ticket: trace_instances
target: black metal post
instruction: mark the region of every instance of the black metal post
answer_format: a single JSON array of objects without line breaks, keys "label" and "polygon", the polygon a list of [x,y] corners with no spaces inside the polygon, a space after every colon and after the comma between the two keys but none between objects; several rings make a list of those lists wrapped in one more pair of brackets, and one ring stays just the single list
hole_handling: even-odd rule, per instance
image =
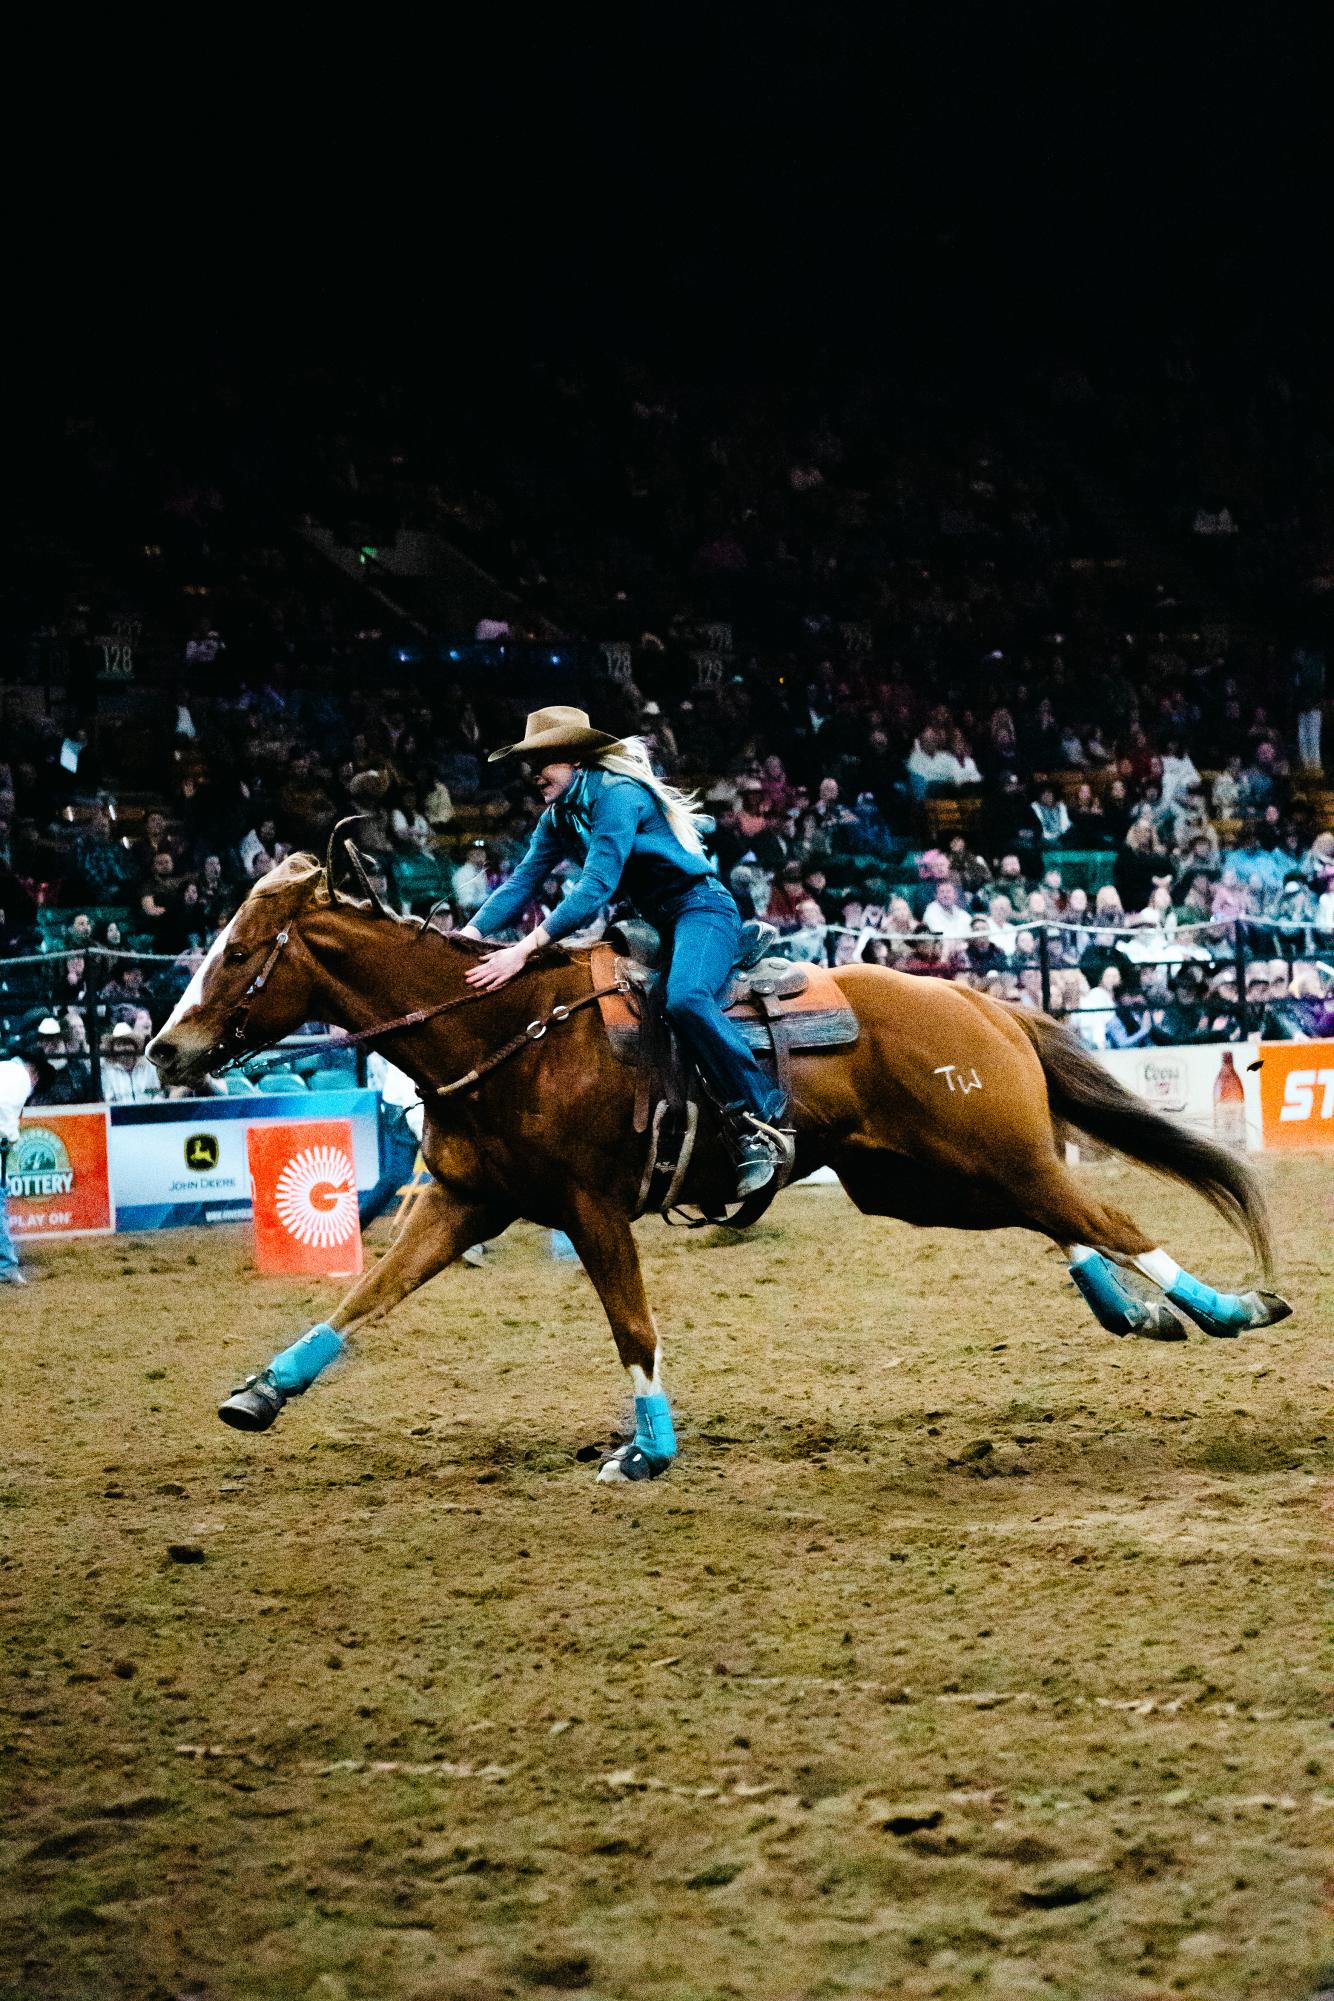
[{"label": "black metal post", "polygon": [[1047,925],[1044,921],[1039,929],[1038,940],[1041,986],[1041,999],[1043,1012],[1051,1013],[1051,972],[1049,939]]},{"label": "black metal post", "polygon": [[1246,946],[1244,934],[1244,919],[1237,917],[1233,919],[1234,933],[1234,960],[1238,993],[1237,1016],[1241,1036],[1244,1040],[1250,1032],[1250,1016],[1246,993],[1246,975],[1247,969]]},{"label": "black metal post", "polygon": [[102,985],[103,960],[100,953],[93,949],[87,956],[87,991],[83,1009],[85,1032],[88,1048],[91,1086],[95,1101],[100,1102],[103,1097],[100,1043],[99,998]]}]

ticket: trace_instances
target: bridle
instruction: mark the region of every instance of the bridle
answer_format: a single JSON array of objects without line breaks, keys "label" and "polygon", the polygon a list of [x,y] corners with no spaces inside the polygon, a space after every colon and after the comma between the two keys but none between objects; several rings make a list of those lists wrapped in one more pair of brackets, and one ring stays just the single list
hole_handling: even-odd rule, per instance
[{"label": "bridle", "polygon": [[255,998],[262,992],[292,934],[290,928],[283,928],[276,936],[260,970],[252,979],[224,1024],[211,1053],[226,1053],[230,1044],[232,1052],[222,1064],[213,1066],[213,1074],[223,1074],[240,1062],[243,1056],[258,1053],[274,1044],[261,1044],[252,1049],[245,1046],[245,1031]]}]

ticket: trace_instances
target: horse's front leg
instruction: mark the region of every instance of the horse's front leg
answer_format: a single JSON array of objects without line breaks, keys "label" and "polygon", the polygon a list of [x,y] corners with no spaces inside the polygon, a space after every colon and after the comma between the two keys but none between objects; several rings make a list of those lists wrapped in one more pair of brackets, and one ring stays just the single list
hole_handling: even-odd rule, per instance
[{"label": "horse's front leg", "polygon": [[513,1216],[434,1182],[422,1194],[392,1247],[352,1288],[326,1322],[319,1323],[289,1347],[276,1354],[267,1366],[222,1402],[218,1414],[224,1423],[244,1431],[263,1431],[272,1424],[290,1397],[304,1393],[342,1350],[346,1333],[384,1315],[414,1290],[441,1271],[467,1247],[506,1228]]},{"label": "horse's front leg", "polygon": [[659,1340],[645,1293],[639,1260],[630,1225],[623,1213],[586,1191],[575,1191],[567,1224],[568,1232],[606,1312],[622,1363],[630,1376],[634,1396],[635,1428],[633,1440],[616,1450],[602,1465],[596,1478],[603,1483],[657,1478],[668,1470],[677,1452],[669,1402],[662,1388]]}]

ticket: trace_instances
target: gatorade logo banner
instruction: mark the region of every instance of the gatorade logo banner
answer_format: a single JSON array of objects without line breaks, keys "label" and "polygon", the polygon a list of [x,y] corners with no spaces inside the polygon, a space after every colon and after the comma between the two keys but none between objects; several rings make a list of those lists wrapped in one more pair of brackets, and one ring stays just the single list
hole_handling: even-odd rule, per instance
[{"label": "gatorade logo banner", "polygon": [[347,1119],[306,1121],[253,1126],[246,1137],[252,1191],[257,1269],[303,1275],[356,1275],[363,1265],[351,1123]]},{"label": "gatorade logo banner", "polygon": [[1334,1040],[1298,1042],[1262,1043],[1258,1051],[1263,1063],[1259,1073],[1265,1149],[1334,1148]]},{"label": "gatorade logo banner", "polygon": [[108,1171],[108,1111],[105,1105],[66,1107],[41,1107],[21,1115],[19,1138],[9,1146],[6,1167],[9,1226],[16,1240],[25,1237],[67,1236],[110,1233],[116,1225]]}]

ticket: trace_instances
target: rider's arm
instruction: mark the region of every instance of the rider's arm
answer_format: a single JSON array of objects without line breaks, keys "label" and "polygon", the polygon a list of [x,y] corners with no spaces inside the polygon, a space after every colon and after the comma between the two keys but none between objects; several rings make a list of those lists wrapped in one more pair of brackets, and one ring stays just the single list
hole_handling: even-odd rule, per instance
[{"label": "rider's arm", "polygon": [[509,926],[532,900],[534,895],[565,855],[551,815],[548,810],[542,814],[534,831],[528,851],[511,876],[487,898],[470,920],[470,928],[483,937]]},{"label": "rider's arm", "polygon": [[615,895],[638,830],[644,796],[642,787],[630,782],[605,785],[597,796],[587,856],[582,872],[570,892],[546,920],[544,928],[552,942],[583,928]]}]

